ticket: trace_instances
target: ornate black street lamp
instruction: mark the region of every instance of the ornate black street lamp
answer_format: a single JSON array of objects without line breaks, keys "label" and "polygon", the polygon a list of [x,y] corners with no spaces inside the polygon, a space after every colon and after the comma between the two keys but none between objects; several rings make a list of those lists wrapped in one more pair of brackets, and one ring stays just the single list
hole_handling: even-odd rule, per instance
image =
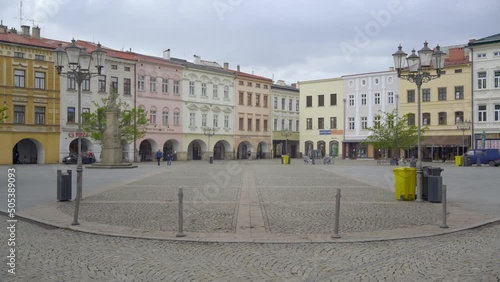
[{"label": "ornate black street lamp", "polygon": [[215,135],[215,133],[216,129],[211,127],[205,127],[204,129],[203,127],[204,133],[204,134],[208,136],[208,155],[209,163],[211,164],[213,161],[210,156],[211,149],[211,145],[210,140],[211,136]]}]

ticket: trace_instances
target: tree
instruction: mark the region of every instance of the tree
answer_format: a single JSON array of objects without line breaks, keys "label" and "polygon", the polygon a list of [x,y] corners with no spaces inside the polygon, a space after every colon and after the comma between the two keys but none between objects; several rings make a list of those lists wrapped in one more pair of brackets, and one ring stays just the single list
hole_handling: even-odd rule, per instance
[{"label": "tree", "polygon": [[0,124],[5,122],[5,121],[8,117],[7,110],[8,110],[7,106],[2,106],[4,107],[0,107]]},{"label": "tree", "polygon": [[[122,142],[127,144],[131,143],[134,139],[139,139],[145,136],[148,123],[146,112],[142,109],[131,108],[127,103],[119,99],[116,104],[119,110],[119,126]],[[97,107],[96,112],[82,113],[82,126],[83,130],[89,133],[90,137],[98,143],[102,144],[104,136],[104,131],[106,127],[106,115],[107,105],[110,98],[103,98],[100,103],[93,101],[92,103]],[[115,92],[110,95],[117,95]]]},{"label": "tree", "polygon": [[[366,128],[373,133],[365,139],[364,143],[373,145],[377,149],[392,149],[399,157],[399,150],[402,149],[404,150],[412,148],[416,146],[418,141],[418,127],[414,125],[409,125],[408,121],[410,117],[409,113],[400,117],[397,116],[397,111],[395,110],[391,112],[383,112],[375,117],[376,122],[375,122],[373,127]],[[428,127],[421,128],[421,134],[423,134]]]}]

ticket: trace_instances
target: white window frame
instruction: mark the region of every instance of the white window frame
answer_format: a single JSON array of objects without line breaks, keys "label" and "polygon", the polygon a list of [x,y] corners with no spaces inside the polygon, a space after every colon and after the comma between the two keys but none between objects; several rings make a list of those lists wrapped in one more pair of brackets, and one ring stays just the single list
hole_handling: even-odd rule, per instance
[{"label": "white window frame", "polygon": [[368,94],[365,93],[361,94],[361,105],[367,105],[367,95]]},{"label": "white window frame", "polygon": [[174,126],[179,126],[180,124],[180,113],[177,109],[175,112],[174,110]]},{"label": "white window frame", "polygon": [[203,97],[207,97],[207,85],[206,83],[202,83],[201,86],[201,96]]},{"label": "white window frame", "polygon": [[388,92],[387,94],[388,100],[388,104],[394,104],[394,92],[390,91],[392,92]]},{"label": "white window frame", "polygon": [[202,113],[202,122],[201,126],[204,127],[208,126],[207,125],[207,113]]},{"label": "white window frame", "polygon": [[368,121],[367,117],[361,117],[361,129],[367,129],[368,127]]},{"label": "white window frame", "polygon": [[162,81],[162,92],[163,94],[167,94],[168,96],[169,90],[168,92],[169,88],[169,82],[168,78],[163,78]]},{"label": "white window frame", "polygon": [[485,72],[479,72],[477,73],[478,77],[477,79],[478,85],[477,83],[478,89],[486,89],[487,87],[487,82],[486,77],[487,79],[487,73]]},{"label": "white window frame", "polygon": [[[486,122],[487,120],[487,106],[485,105],[478,105],[478,122]],[[483,108],[484,106],[484,110]]]},{"label": "white window frame", "polygon": [[169,124],[169,110],[168,108],[164,108],[162,114],[162,122],[163,126],[167,126],[168,128]]},{"label": "white window frame", "polygon": [[195,82],[193,81],[189,81],[189,95],[191,96],[195,96]]},{"label": "white window frame", "polygon": [[354,98],[354,94],[353,96],[352,94],[348,96],[348,98],[349,106],[351,107],[355,105]]},{"label": "white window frame", "polygon": [[190,112],[190,127],[192,127],[196,126],[195,118],[196,118],[195,112]]},{"label": "white window frame", "polygon": [[214,113],[213,116],[213,128],[218,128],[218,114]]},{"label": "white window frame", "polygon": [[348,121],[349,130],[355,130],[355,119],[354,117],[350,117],[349,116]]},{"label": "white window frame", "polygon": [[374,104],[376,105],[380,105],[381,103],[381,99],[380,95],[381,97],[380,93],[374,93]]}]

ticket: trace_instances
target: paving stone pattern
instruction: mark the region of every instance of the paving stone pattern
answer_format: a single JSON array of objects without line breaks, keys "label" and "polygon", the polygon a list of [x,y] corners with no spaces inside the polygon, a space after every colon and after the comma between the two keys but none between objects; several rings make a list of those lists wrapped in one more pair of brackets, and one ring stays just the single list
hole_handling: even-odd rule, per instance
[{"label": "paving stone pattern", "polygon": [[[84,281],[270,281],[466,281],[483,282],[500,281],[500,223],[492,224],[481,228],[428,238],[358,243],[270,244],[235,243],[200,243],[134,239],[97,235],[45,227],[36,224],[19,221],[17,232],[18,249],[16,275],[12,276],[5,271],[6,265],[0,272],[0,281]],[[0,219],[0,229],[5,230],[7,226],[6,217],[2,215]]]}]

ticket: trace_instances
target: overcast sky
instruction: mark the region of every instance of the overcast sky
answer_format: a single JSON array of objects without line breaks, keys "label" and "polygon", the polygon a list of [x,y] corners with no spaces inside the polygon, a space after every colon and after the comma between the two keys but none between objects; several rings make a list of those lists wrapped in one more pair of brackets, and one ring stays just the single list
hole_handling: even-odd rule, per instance
[{"label": "overcast sky", "polygon": [[[32,20],[41,27],[43,37],[69,41],[71,38],[99,42],[111,48],[128,50],[161,57],[164,49],[171,48],[171,56],[192,61],[193,53],[205,60],[215,61],[222,65],[226,61],[234,70],[239,64],[242,71],[290,83],[360,73],[386,70],[393,65],[391,55],[401,43],[405,52],[410,53],[412,48],[420,49],[426,39],[430,47],[466,44],[470,38],[480,38],[500,33],[500,0],[490,0],[326,0],[160,0],[22,0],[24,24],[32,26]],[[20,29],[19,15],[20,0],[0,0],[0,18],[6,26]]]}]

